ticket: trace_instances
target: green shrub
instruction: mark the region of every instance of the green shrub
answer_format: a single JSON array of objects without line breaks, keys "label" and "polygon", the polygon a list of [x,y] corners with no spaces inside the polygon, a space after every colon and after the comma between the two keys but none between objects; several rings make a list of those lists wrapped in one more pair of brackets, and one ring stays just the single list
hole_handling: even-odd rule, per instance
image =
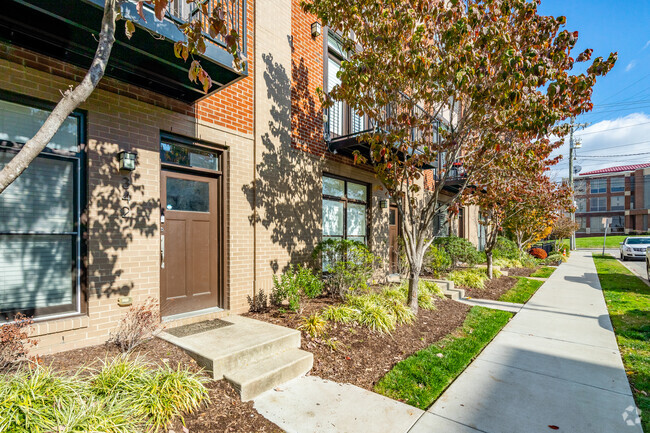
[{"label": "green shrub", "polygon": [[321,315],[317,314],[313,314],[309,316],[303,316],[301,319],[301,323],[298,327],[298,329],[307,333],[313,338],[318,338],[322,337],[326,334],[327,330],[327,322]]},{"label": "green shrub", "polygon": [[337,306],[330,306],[325,309],[321,312],[321,317],[327,320],[332,321],[338,323],[349,323],[354,321],[358,312],[352,308],[346,305],[339,305]]},{"label": "green shrub", "polygon": [[504,237],[498,237],[496,244],[492,252],[494,258],[506,259],[515,260],[519,259],[521,253],[516,243]]},{"label": "green shrub", "polygon": [[540,261],[541,264],[553,264],[566,262],[568,260],[567,257],[559,253],[554,253],[550,255],[547,258]]},{"label": "green shrub", "polygon": [[[468,269],[452,271],[447,275],[447,279],[454,282],[455,285],[460,286],[478,289],[484,288],[485,282],[488,278],[486,268],[476,268],[474,269]],[[501,276],[501,272],[496,269],[493,269],[493,277],[497,278]]]},{"label": "green shrub", "polygon": [[439,248],[435,245],[431,245],[425,253],[423,261],[423,272],[438,277],[443,273],[448,271],[452,265],[452,260],[450,256],[443,248]]},{"label": "green shrub", "polygon": [[378,261],[378,257],[371,252],[366,245],[360,242],[343,239],[329,239],[318,243],[311,256],[316,264],[320,258],[323,270],[327,275],[327,284],[330,293],[343,297],[348,293],[357,289],[367,288],[368,283],[372,278],[375,265]]},{"label": "green shrub", "polygon": [[493,265],[502,268],[519,268],[524,267],[521,260],[519,259],[497,258],[493,261]]},{"label": "green shrub", "polygon": [[323,282],[317,277],[316,277],[310,269],[301,265],[296,266],[290,265],[280,277],[273,275],[274,287],[271,293],[271,302],[275,305],[282,305],[286,300],[288,303],[288,308],[292,311],[297,312],[300,308],[300,301],[303,294],[310,298],[314,298],[322,294],[323,288]]},{"label": "green shrub", "polygon": [[180,366],[176,369],[166,366],[153,369],[138,359],[132,360],[126,357],[117,357],[103,366],[91,379],[90,389],[97,397],[116,398],[128,404],[135,412],[139,416],[144,418],[147,425],[154,430],[165,427],[176,417],[183,419],[182,414],[190,413],[197,409],[203,401],[208,399],[208,392],[204,384],[209,380],[198,373],[194,373]]},{"label": "green shrub", "polygon": [[474,266],[481,261],[481,256],[474,246],[466,239],[454,236],[449,237],[441,237],[435,239],[434,244],[440,249],[444,250],[449,256],[452,262],[452,267],[456,267],[460,262],[465,263],[470,266]]}]

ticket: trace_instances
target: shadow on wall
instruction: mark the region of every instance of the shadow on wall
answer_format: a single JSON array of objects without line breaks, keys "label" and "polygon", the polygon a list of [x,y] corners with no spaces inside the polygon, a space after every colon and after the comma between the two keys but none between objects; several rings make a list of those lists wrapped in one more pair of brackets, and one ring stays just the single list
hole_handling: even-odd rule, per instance
[{"label": "shadow on wall", "polygon": [[[252,211],[249,219],[252,225],[255,221],[268,231],[271,241],[275,248],[264,245],[265,235],[258,236],[258,248],[268,254],[269,266],[274,273],[287,268],[284,262],[278,260],[282,252],[286,253],[288,260],[294,264],[307,261],[320,237],[321,231],[321,177],[319,161],[301,150],[294,148],[292,141],[292,119],[317,119],[321,115],[313,98],[306,90],[299,97],[301,104],[292,106],[292,93],[301,92],[297,85],[292,89],[292,83],[284,66],[274,61],[273,55],[263,53],[262,58],[265,66],[264,79],[266,85],[268,100],[271,104],[268,131],[261,134],[262,154],[256,166],[257,176],[256,184],[252,183],[243,187]],[[299,66],[292,67],[294,75],[303,73],[306,77],[306,68],[302,62]],[[300,88],[307,88],[302,81]]]},{"label": "shadow on wall", "polygon": [[[116,144],[105,142],[93,142],[90,151],[92,158],[89,162],[89,176],[88,209],[96,209],[96,214],[92,214],[88,228],[90,266],[87,267],[90,297],[128,296],[134,287],[133,276],[141,271],[128,269],[129,273],[128,278],[122,278],[127,269],[122,268],[132,263],[134,268],[142,268],[141,264],[132,262],[134,256],[141,255],[151,256],[151,251],[140,250],[124,255],[131,246],[136,246],[139,238],[152,238],[158,234],[158,226],[154,217],[158,215],[160,204],[159,198],[149,198],[151,193],[142,182],[138,168],[133,172],[118,172],[116,155],[120,150]],[[121,264],[120,260],[130,262]]]},{"label": "shadow on wall", "polygon": [[[2,224],[3,230],[18,233],[0,237],[0,266],[4,271],[4,278],[0,293],[0,308],[3,312],[2,319],[13,316],[15,311],[22,311],[29,316],[34,316],[40,309],[49,307],[67,312],[76,302],[72,288],[76,286],[76,271],[72,260],[77,257],[75,202],[76,191],[80,198],[85,190],[75,191],[76,163],[51,156],[42,156],[33,161],[28,168],[6,191]],[[130,294],[134,286],[131,273],[126,279],[119,259],[138,237],[154,237],[157,232],[157,226],[152,218],[155,209],[159,207],[158,199],[145,199],[144,186],[139,182],[140,174],[118,173],[116,157],[117,144],[93,143],[86,176],[81,178],[82,186],[88,178],[87,209],[96,209],[96,214],[81,213],[81,236],[85,237],[80,254],[82,274],[80,280],[83,286],[87,281],[87,290],[80,295],[88,299]],[[8,160],[13,154],[1,153],[0,160]],[[128,215],[121,217],[122,209],[128,209]]]}]

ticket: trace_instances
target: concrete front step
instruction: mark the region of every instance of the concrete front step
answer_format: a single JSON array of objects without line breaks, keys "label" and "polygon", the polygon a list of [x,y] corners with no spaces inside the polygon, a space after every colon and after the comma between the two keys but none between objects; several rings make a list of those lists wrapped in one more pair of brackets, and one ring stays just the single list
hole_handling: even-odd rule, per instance
[{"label": "concrete front step", "polygon": [[461,299],[465,297],[465,293],[464,289],[455,288],[453,281],[438,279],[424,278],[420,278],[423,280],[430,281],[436,283],[442,291],[445,296],[453,300],[457,300]]},{"label": "concrete front step", "polygon": [[210,372],[215,380],[227,378],[241,394],[242,400],[247,400],[275,386],[309,371],[313,363],[313,357],[311,353],[299,350],[301,338],[300,331],[240,316],[229,316],[222,319],[230,325],[182,337],[177,337],[163,331],[159,337],[180,347],[196,360],[198,364]]},{"label": "concrete front step", "polygon": [[292,379],[305,374],[310,371],[313,365],[313,354],[299,349],[291,349],[269,358],[264,359],[240,369],[229,372],[225,374],[225,378],[232,384],[239,393],[242,401],[248,401],[265,392],[279,385]]}]

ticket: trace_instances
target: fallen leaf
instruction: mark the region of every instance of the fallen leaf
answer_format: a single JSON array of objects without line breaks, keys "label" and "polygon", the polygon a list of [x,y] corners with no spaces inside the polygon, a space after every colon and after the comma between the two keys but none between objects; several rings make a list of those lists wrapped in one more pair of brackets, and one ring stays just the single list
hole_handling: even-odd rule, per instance
[{"label": "fallen leaf", "polygon": [[559,427],[555,425],[548,425],[549,428],[553,430],[559,430]]}]

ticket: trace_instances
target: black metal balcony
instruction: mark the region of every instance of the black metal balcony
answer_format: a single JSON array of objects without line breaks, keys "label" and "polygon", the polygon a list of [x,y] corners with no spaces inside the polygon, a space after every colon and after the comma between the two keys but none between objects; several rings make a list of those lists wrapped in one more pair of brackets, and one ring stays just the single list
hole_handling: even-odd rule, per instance
[{"label": "black metal balcony", "polygon": [[[189,103],[196,101],[206,96],[199,84],[191,83],[188,78],[189,63],[175,57],[173,49],[174,42],[186,39],[176,25],[192,18],[203,20],[202,11],[191,11],[184,0],[172,0],[169,5],[169,16],[162,21],[156,21],[152,8],[144,7],[145,21],[138,16],[135,3],[125,3],[122,7],[122,15],[136,24],[137,30],[129,41],[124,32],[124,21],[119,21],[116,31],[116,40],[106,72],[107,76]],[[104,0],[5,0],[0,17],[0,40],[38,52],[83,68],[90,67],[97,46],[97,40],[103,13]],[[220,37],[212,38],[206,35],[209,42],[203,55],[198,56],[202,66],[211,77],[214,83],[210,93],[220,90],[246,76],[249,72],[234,70],[232,55],[222,48],[226,45]],[[246,0],[229,0],[222,3],[229,8],[226,15],[230,25],[239,31],[242,52],[246,56]],[[211,0],[206,0],[209,10],[213,4]]]}]

